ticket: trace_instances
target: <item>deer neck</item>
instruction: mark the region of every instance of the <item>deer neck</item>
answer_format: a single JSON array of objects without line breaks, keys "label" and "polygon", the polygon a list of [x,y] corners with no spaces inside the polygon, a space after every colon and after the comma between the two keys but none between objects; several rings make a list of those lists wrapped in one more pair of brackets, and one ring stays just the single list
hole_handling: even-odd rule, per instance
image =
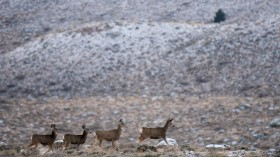
[{"label": "deer neck", "polygon": [[84,130],[82,135],[84,138],[87,137],[88,132]]},{"label": "deer neck", "polygon": [[117,130],[118,134],[121,134],[122,128],[120,124],[119,123]]},{"label": "deer neck", "polygon": [[57,136],[56,132],[53,130],[51,135],[54,140]]},{"label": "deer neck", "polygon": [[163,128],[166,132],[168,128],[168,122],[166,122],[165,126]]}]

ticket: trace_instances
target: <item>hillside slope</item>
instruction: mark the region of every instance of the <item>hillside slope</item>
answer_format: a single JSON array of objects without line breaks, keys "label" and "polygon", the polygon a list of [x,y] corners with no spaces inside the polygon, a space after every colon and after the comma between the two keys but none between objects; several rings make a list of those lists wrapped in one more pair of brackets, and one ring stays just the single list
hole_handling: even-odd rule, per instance
[{"label": "hillside slope", "polygon": [[279,35],[279,19],[275,18],[263,23],[247,23],[243,25],[235,24],[212,24],[198,23],[194,24],[173,22],[127,22],[91,23],[79,28],[67,31],[52,33],[34,40],[8,53],[2,54],[0,59],[1,69],[1,97],[17,97],[60,96],[64,97],[100,95],[157,95],[170,96],[211,95],[228,94],[233,95],[258,96],[279,95],[280,54],[279,49],[280,40]]},{"label": "hillside slope", "polygon": [[[62,1],[41,2],[27,1],[1,1],[1,26],[0,83],[0,98],[53,97],[62,97],[118,95],[145,95],[183,97],[194,95],[200,96],[219,95],[262,96],[272,96],[279,95],[280,53],[280,22],[279,1],[275,0],[267,2],[256,0],[249,2],[238,1],[240,0],[220,2],[213,1],[205,2],[201,0],[196,2],[179,0],[174,2],[164,1],[136,1],[101,1],[95,4],[89,1],[79,2],[71,1],[66,4]],[[227,22],[220,24],[211,23],[218,8],[223,8],[227,14]]]}]

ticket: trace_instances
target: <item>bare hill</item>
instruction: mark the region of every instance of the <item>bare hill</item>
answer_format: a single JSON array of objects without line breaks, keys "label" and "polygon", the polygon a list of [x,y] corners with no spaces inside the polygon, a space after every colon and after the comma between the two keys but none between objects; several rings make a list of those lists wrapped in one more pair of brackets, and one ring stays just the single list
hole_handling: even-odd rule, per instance
[{"label": "bare hill", "polygon": [[[13,1],[6,1],[1,4],[3,13],[1,34],[2,50],[0,61],[1,68],[0,83],[0,94],[2,98],[51,97],[59,97],[117,95],[134,95],[175,96],[184,97],[192,95],[207,95],[273,96],[279,94],[280,55],[279,48],[279,12],[275,7],[280,5],[278,1],[265,2],[261,1],[247,2],[236,1],[218,2],[187,2],[177,1],[173,3],[167,2],[161,2],[157,3],[152,1],[140,3],[136,2],[101,2],[96,5],[84,2],[70,2],[66,4],[59,1],[26,3]],[[227,22],[220,24],[215,24],[211,22],[215,12],[219,8],[223,8],[227,14]],[[107,8],[116,6],[125,8],[103,14],[104,19],[94,18]],[[28,37],[27,41],[19,41],[19,46],[8,38],[15,40],[21,40]],[[64,23],[56,22],[59,18],[64,18]],[[36,29],[45,29],[37,33]],[[150,8],[144,10],[144,6],[149,6]],[[7,8],[17,11],[9,12]],[[80,23],[77,16],[83,19]],[[176,10],[171,15],[170,10]],[[136,12],[131,14],[131,9]],[[46,24],[51,25],[46,28]]]}]

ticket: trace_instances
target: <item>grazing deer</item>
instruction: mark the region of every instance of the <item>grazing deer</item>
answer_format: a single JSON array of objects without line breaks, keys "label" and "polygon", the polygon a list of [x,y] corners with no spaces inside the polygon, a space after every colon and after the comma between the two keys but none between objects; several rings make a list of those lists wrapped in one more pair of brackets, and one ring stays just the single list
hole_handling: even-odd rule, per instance
[{"label": "grazing deer", "polygon": [[172,121],[174,119],[171,119],[169,118],[166,123],[164,127],[150,128],[142,127],[144,128],[140,129],[140,135],[139,140],[140,142],[146,139],[147,138],[154,139],[158,139],[163,138],[166,143],[168,144],[167,140],[166,139],[166,133],[168,128],[170,127],[174,127],[174,124],[173,126]]},{"label": "grazing deer", "polygon": [[33,142],[29,145],[28,146],[29,148],[34,145],[35,145],[36,149],[39,143],[43,145],[48,145],[49,147],[48,151],[47,152],[51,149],[53,153],[53,149],[52,146],[57,136],[57,133],[58,129],[57,129],[55,124],[51,124],[51,128],[53,128],[52,133],[48,135],[40,135],[36,134],[32,135],[31,139],[32,141]]},{"label": "grazing deer", "polygon": [[63,138],[65,149],[67,148],[69,144],[76,144],[77,146],[77,151],[79,146],[79,145],[84,144],[86,140],[88,133],[91,133],[88,128],[87,129],[85,125],[82,126],[83,132],[83,134],[81,135],[65,134],[64,136],[64,140]]},{"label": "grazing deer", "polygon": [[114,130],[105,131],[97,130],[95,133],[95,137],[93,138],[97,138],[97,139],[99,142],[99,146],[101,149],[101,144],[103,140],[110,141],[112,141],[112,145],[111,148],[115,148],[115,142],[120,138],[122,130],[122,127],[125,127],[125,125],[122,119],[120,119],[119,122],[118,128]]}]

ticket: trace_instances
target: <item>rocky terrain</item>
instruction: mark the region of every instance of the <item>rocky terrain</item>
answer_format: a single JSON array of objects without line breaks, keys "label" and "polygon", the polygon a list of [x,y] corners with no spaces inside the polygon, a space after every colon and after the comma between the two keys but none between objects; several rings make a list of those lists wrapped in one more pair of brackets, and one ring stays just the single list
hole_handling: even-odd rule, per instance
[{"label": "rocky terrain", "polygon": [[[238,0],[217,1],[213,0],[177,0],[173,1],[139,0],[99,0],[95,1],[85,0],[81,1],[67,0],[38,1],[26,0],[1,0],[0,5],[0,112],[0,141],[8,144],[0,147],[0,156],[14,155],[19,156],[42,155],[42,151],[28,152],[26,146],[30,141],[30,135],[36,133],[47,134],[50,130],[49,123],[56,123],[61,129],[58,140],[66,133],[81,133],[81,124],[86,124],[91,130],[115,128],[119,119],[123,118],[128,126],[124,131],[120,140],[120,151],[94,154],[94,150],[86,148],[92,143],[92,134],[88,139],[85,147],[80,151],[75,151],[69,154],[56,151],[53,155],[62,156],[94,155],[99,156],[159,156],[163,155],[188,156],[265,156],[276,156],[279,151],[280,101],[280,0],[265,1],[261,0],[244,1]],[[139,134],[138,130],[143,126],[162,126],[168,117],[173,117],[176,128],[168,129],[168,137],[176,139],[179,146],[159,148],[159,152],[146,152],[142,154],[136,151],[141,145],[137,141]],[[210,152],[205,146],[212,143],[231,146],[227,151]],[[212,22],[216,11],[221,8],[226,14],[226,21],[219,23]],[[146,140],[144,144],[155,146],[159,140]]]},{"label": "rocky terrain", "polygon": [[[1,140],[9,144],[19,145],[19,148],[11,152],[20,155],[29,155],[34,153],[27,151],[27,145],[31,142],[30,137],[33,133],[46,134],[51,132],[50,124],[55,122],[60,131],[56,140],[62,140],[64,134],[68,133],[77,134],[81,134],[82,130],[81,125],[84,124],[92,131],[99,129],[113,129],[117,127],[118,120],[122,118],[127,126],[124,130],[118,143],[122,145],[131,144],[131,152],[138,153],[134,151],[139,145],[138,141],[139,135],[139,129],[144,126],[151,127],[163,126],[168,117],[174,117],[174,122],[175,128],[170,128],[167,132],[167,137],[176,139],[178,146],[173,147],[166,149],[166,153],[172,153],[173,149],[180,150],[180,147],[189,146],[196,148],[195,150],[189,149],[178,152],[177,156],[182,156],[192,150],[195,153],[209,154],[208,149],[205,151],[205,146],[211,144],[221,144],[229,146],[227,151],[223,150],[220,153],[227,155],[233,151],[243,151],[241,156],[245,156],[252,153],[258,156],[271,156],[277,152],[280,148],[279,142],[280,138],[279,130],[280,120],[274,117],[279,116],[280,106],[274,104],[271,98],[220,97],[208,98],[191,97],[185,100],[166,97],[94,97],[90,98],[84,98],[64,100],[59,99],[44,101],[6,101],[1,103],[1,111],[3,119],[1,123]],[[147,140],[140,144],[147,144],[150,146],[154,146],[158,144],[159,140]],[[86,145],[91,145],[93,142],[93,135],[89,134]],[[104,142],[102,146],[108,146],[112,143]],[[61,156],[67,155],[55,149]],[[40,153],[47,151],[45,147]],[[4,153],[8,153],[12,150],[8,149]],[[87,153],[91,152],[96,149],[90,149]],[[128,154],[118,154],[122,157]]]}]

